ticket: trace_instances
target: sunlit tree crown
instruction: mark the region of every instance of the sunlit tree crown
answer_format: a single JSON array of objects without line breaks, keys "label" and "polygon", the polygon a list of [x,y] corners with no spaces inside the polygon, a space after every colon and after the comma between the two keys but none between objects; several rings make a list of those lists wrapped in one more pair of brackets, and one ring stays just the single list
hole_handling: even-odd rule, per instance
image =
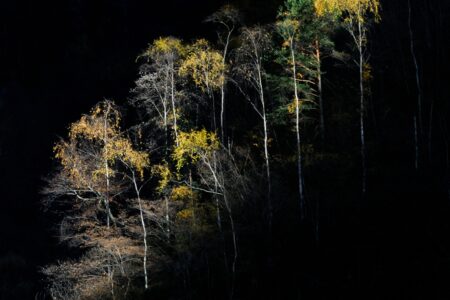
[{"label": "sunlit tree crown", "polygon": [[219,89],[223,84],[225,79],[224,77],[225,65],[223,61],[223,57],[221,53],[215,50],[210,46],[209,42],[204,39],[200,39],[190,46],[189,53],[187,56],[180,69],[180,75],[191,77],[195,84],[204,91],[209,91]]},{"label": "sunlit tree crown", "polygon": [[215,133],[209,132],[204,129],[199,131],[184,132],[180,132],[179,137],[179,145],[174,149],[173,157],[176,162],[178,171],[189,161],[194,163],[198,161],[203,155],[209,156],[215,151],[219,149],[219,140]]},{"label": "sunlit tree crown", "polygon": [[314,0],[314,4],[316,11],[317,15],[334,14],[339,14],[346,13],[350,15],[355,16],[362,22],[365,20],[364,15],[367,13],[373,14],[377,21],[380,17],[379,13],[380,9],[380,0]]}]

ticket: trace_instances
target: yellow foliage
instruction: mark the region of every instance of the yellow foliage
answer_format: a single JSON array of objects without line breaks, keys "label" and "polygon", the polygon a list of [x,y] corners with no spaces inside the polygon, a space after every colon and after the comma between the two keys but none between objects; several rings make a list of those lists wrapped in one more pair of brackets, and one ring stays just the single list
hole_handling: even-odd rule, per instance
[{"label": "yellow foliage", "polygon": [[339,4],[339,0],[314,0],[314,4],[317,15],[321,16],[330,13],[338,12],[342,9],[341,8]]},{"label": "yellow foliage", "polygon": [[317,15],[321,16],[327,14],[338,14],[347,13],[351,19],[355,18],[364,23],[365,19],[365,14],[369,13],[373,15],[377,21],[380,19],[380,0],[314,0],[314,3]]},{"label": "yellow foliage", "polygon": [[161,56],[172,55],[181,56],[185,55],[186,51],[186,47],[183,45],[182,41],[176,38],[172,37],[160,37],[154,41],[142,55],[142,56],[151,58],[156,59]]},{"label": "yellow foliage", "polygon": [[193,218],[194,214],[194,213],[193,209],[189,208],[181,210],[177,213],[177,217],[181,219],[188,219]]},{"label": "yellow foliage", "polygon": [[148,154],[144,152],[140,151],[134,150],[130,140],[121,137],[118,137],[105,145],[105,156],[108,161],[112,163],[117,159],[120,159],[131,167],[137,171],[141,178],[143,177],[144,170],[148,167],[150,163]]},{"label": "yellow foliage", "polygon": [[295,99],[290,103],[288,104],[287,109],[289,114],[294,114],[296,113],[296,109],[297,105],[296,101],[298,101],[299,110],[301,111],[302,110],[302,106],[303,102],[302,100],[295,100]]},{"label": "yellow foliage", "polygon": [[159,175],[160,179],[158,183],[157,192],[161,193],[166,189],[169,184],[172,177],[172,176],[171,172],[169,168],[166,164],[164,165],[157,165],[153,167],[153,172]]},{"label": "yellow foliage", "polygon": [[372,72],[372,68],[370,64],[368,63],[364,63],[363,68],[363,79],[365,82],[369,82],[373,79]]},{"label": "yellow foliage", "polygon": [[184,201],[191,200],[196,198],[196,193],[190,188],[186,186],[179,186],[174,188],[173,187],[171,194],[171,199],[174,201]]},{"label": "yellow foliage", "polygon": [[203,39],[199,39],[191,46],[188,54],[181,66],[179,71],[180,75],[185,77],[189,76],[193,79],[194,83],[204,91],[211,91],[220,88],[224,83],[225,64],[224,63],[222,54],[217,51],[212,49],[207,41]]},{"label": "yellow foliage", "polygon": [[81,156],[75,154],[76,151],[73,143],[68,143],[64,141],[61,141],[54,146],[53,150],[55,154],[55,158],[59,160],[64,170],[69,178],[74,184],[78,189],[78,187],[87,185],[89,181],[85,173],[89,173],[89,168],[84,162]]},{"label": "yellow foliage", "polygon": [[276,23],[276,27],[278,31],[283,38],[284,40],[282,46],[284,48],[288,48],[291,44],[291,40],[293,40],[295,36],[299,33],[300,26],[300,22],[296,19],[294,18],[290,18],[289,13],[287,12],[286,11],[284,15],[286,18]]},{"label": "yellow foliage", "polygon": [[69,131],[69,138],[74,139],[79,137],[89,139],[87,140],[106,139],[110,136],[116,135],[119,128],[120,118],[120,114],[111,101],[102,101],[94,107],[89,115],[82,116],[80,120],[71,124]]},{"label": "yellow foliage", "polygon": [[[115,172],[111,167],[119,160],[135,171],[142,177],[145,169],[150,163],[148,154],[144,152],[135,150],[131,142],[128,138],[122,136],[119,125],[120,119],[120,114],[111,101],[103,101],[92,109],[90,114],[82,116],[79,121],[75,122],[70,126],[69,137],[69,141],[62,141],[56,144],[54,148],[55,158],[59,160],[64,170],[75,185],[80,186],[85,186],[92,181],[96,182],[107,176],[114,176]],[[86,145],[89,150],[81,149],[82,145]]]},{"label": "yellow foliage", "polygon": [[180,171],[183,167],[189,160],[194,163],[198,161],[202,156],[208,156],[219,149],[219,140],[216,134],[212,132],[208,132],[204,129],[198,131],[184,132],[180,132],[178,135],[178,146],[176,146],[172,155],[177,164],[176,165],[178,171]]}]

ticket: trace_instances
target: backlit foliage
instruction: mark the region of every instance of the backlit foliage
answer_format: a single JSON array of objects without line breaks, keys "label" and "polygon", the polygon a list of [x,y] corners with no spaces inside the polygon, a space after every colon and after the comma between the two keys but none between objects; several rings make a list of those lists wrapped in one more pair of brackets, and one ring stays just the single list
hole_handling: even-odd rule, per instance
[{"label": "backlit foliage", "polygon": [[173,157],[176,162],[176,166],[178,171],[179,171],[189,162],[195,163],[199,160],[204,156],[209,156],[215,151],[219,149],[219,141],[215,133],[208,132],[204,129],[199,131],[184,132],[180,132],[179,137],[179,145],[175,148],[173,153]]},{"label": "backlit foliage", "polygon": [[177,186],[179,187],[174,187],[171,192],[171,196],[170,196],[173,201],[181,201],[185,202],[189,200],[194,199],[196,196],[196,194],[190,187],[186,186]]},{"label": "backlit foliage", "polygon": [[173,37],[162,37],[155,40],[147,49],[141,56],[155,60],[166,56],[170,56],[175,59],[175,56],[180,57],[186,54],[186,48],[183,44],[181,40]]},{"label": "backlit foliage", "polygon": [[64,170],[74,184],[81,187],[91,181],[96,181],[107,175],[113,176],[115,172],[113,166],[120,161],[137,172],[142,177],[145,168],[149,167],[149,157],[147,153],[140,151],[134,149],[130,140],[122,135],[119,128],[120,114],[112,102],[104,101],[99,104],[93,109],[89,115],[84,115],[81,119],[70,126],[69,137],[69,141],[62,141],[56,144],[54,148],[55,156],[61,164]]},{"label": "backlit foliage", "polygon": [[190,219],[194,217],[194,210],[191,208],[187,208],[182,210],[177,213],[177,217],[181,219]]},{"label": "backlit foliage", "polygon": [[283,38],[284,40],[283,47],[289,47],[291,41],[299,32],[300,26],[300,22],[297,20],[286,15],[285,14],[286,17],[276,23],[276,27],[278,31]]},{"label": "backlit foliage", "polygon": [[316,10],[316,12],[319,16],[324,15],[329,13],[334,14],[338,14],[347,13],[349,16],[345,19],[351,18],[355,18],[363,23],[366,21],[365,14],[368,13],[372,14],[378,21],[380,17],[380,4],[379,0],[315,0],[314,3]]},{"label": "backlit foliage", "polygon": [[172,177],[172,174],[167,164],[161,164],[153,167],[152,170],[153,173],[158,175],[160,179],[159,178],[157,189],[158,192],[161,193],[168,187]]},{"label": "backlit foliage", "polygon": [[368,63],[364,63],[363,68],[363,78],[364,82],[369,82],[373,79],[372,70],[372,66]]},{"label": "backlit foliage", "polygon": [[[231,6],[226,6],[206,20],[217,25],[219,52],[206,39],[199,39],[189,45],[174,37],[162,37],[153,41],[139,58],[143,60],[131,103],[136,110],[129,113],[130,128],[122,132],[120,110],[110,101],[103,101],[69,127],[68,138],[54,145],[54,155],[60,165],[46,192],[61,218],[59,234],[70,247],[76,248],[77,259],[48,268],[45,273],[54,284],[50,288],[54,299],[71,299],[59,294],[66,291],[66,286],[75,292],[73,299],[141,299],[128,294],[128,287],[141,286],[144,280],[147,297],[162,295],[178,284],[181,288],[176,295],[166,295],[171,299],[205,299],[196,289],[198,283],[211,285],[207,294],[230,300],[244,294],[236,289],[248,281],[237,281],[246,276],[260,286],[259,279],[248,272],[247,265],[254,265],[246,257],[266,246],[263,235],[267,227],[268,241],[277,240],[284,229],[284,213],[290,213],[285,220],[291,221],[298,217],[298,225],[313,229],[318,242],[321,217],[315,181],[320,182],[322,170],[327,171],[356,169],[353,161],[331,148],[350,137],[345,128],[352,128],[354,104],[334,94],[347,89],[346,76],[327,87],[328,72],[336,69],[331,61],[321,62],[332,55],[338,24],[351,33],[345,38],[352,39],[364,50],[371,18],[379,19],[380,0],[284,0],[274,23],[241,28],[239,12]],[[315,111],[323,96],[329,112],[322,116],[330,123],[328,137],[318,146],[316,132],[318,116]],[[220,90],[221,100],[221,142],[214,131],[217,127],[214,95]],[[371,64],[363,60],[360,74],[366,83],[373,79]],[[295,190],[300,192],[300,207],[304,215],[298,216]],[[151,172],[149,155],[140,148],[152,149]],[[302,191],[306,181],[309,190],[304,201]],[[271,252],[271,244],[268,252],[264,248],[258,259]],[[304,182],[302,173],[311,178]],[[330,161],[337,166],[325,167]],[[341,63],[349,61],[342,55]],[[292,140],[295,132],[297,145]],[[101,217],[106,212],[106,222]]]},{"label": "backlit foliage", "polygon": [[211,48],[207,40],[199,39],[190,47],[189,53],[181,66],[179,71],[181,76],[187,76],[191,77],[195,84],[205,92],[211,92],[220,88],[224,83],[224,77],[225,65],[223,61],[223,57],[221,53]]}]

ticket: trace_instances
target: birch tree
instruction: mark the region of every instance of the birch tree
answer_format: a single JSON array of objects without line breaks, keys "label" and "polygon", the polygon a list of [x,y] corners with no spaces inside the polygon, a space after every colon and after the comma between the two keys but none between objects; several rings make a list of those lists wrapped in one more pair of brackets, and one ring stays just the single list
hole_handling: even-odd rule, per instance
[{"label": "birch tree", "polygon": [[365,83],[369,69],[369,56],[367,52],[367,45],[368,39],[367,37],[371,19],[380,20],[380,4],[379,0],[315,0],[315,5],[316,11],[319,16],[329,13],[335,13],[342,15],[344,27],[350,35],[357,51],[358,58],[355,62],[359,71],[360,116],[360,131],[361,149],[362,171],[362,190],[363,196],[366,192],[367,184],[367,170],[366,147],[365,116],[366,107],[365,94],[366,90]]},{"label": "birch tree", "polygon": [[232,274],[232,282],[230,294],[230,298],[233,298],[234,288],[234,282],[236,274],[236,266],[238,257],[237,230],[233,210],[233,198],[243,198],[246,188],[246,180],[236,165],[229,151],[226,151],[220,144],[216,135],[205,130],[180,133],[180,142],[179,146],[175,148],[173,155],[178,170],[189,163],[197,166],[197,173],[200,177],[201,187],[189,185],[190,187],[199,191],[218,197],[221,201],[228,217],[231,233],[233,249],[233,260],[231,268]]},{"label": "birch tree", "polygon": [[213,130],[217,130],[215,99],[215,93],[217,90],[221,90],[225,83],[225,72],[226,68],[224,59],[220,52],[213,49],[212,48],[207,40],[203,39],[199,39],[190,46],[188,53],[179,70],[180,75],[182,76],[191,78],[195,85],[204,93],[205,93],[210,100],[212,105],[212,110]]},{"label": "birch tree", "polygon": [[[119,124],[121,117],[118,109],[113,102],[105,100],[94,107],[90,114],[82,116],[80,120],[70,126],[68,141],[62,140],[54,146],[55,156],[61,166],[60,170],[50,181],[48,186],[44,191],[50,199],[55,200],[73,198],[73,203],[69,206],[75,208],[72,227],[85,227],[87,221],[95,227],[95,210],[105,212],[107,230],[111,227],[110,221],[116,224],[116,219],[114,215],[112,206],[120,206],[114,202],[129,187],[123,176],[125,172],[121,171],[120,165],[125,166],[130,175],[126,175],[131,178],[136,191],[139,203],[141,203],[139,192],[137,188],[137,178],[143,178],[145,168],[149,167],[149,158],[147,153],[135,150],[131,142],[120,130]],[[146,228],[141,209],[140,213],[145,253],[143,258],[145,284],[147,288],[146,259]]]},{"label": "birch tree", "polygon": [[143,106],[150,115],[156,115],[161,122],[166,134],[170,123],[171,125],[176,143],[178,143],[178,124],[179,104],[182,92],[179,87],[180,83],[178,72],[182,59],[186,53],[186,49],[181,40],[171,37],[166,37],[155,40],[141,56],[147,59],[148,63],[142,66],[140,72],[140,77],[136,82],[136,87],[134,90],[135,96],[132,102],[138,105]]},{"label": "birch tree", "polygon": [[297,53],[297,48],[296,44],[298,41],[298,37],[300,28],[298,20],[286,19],[277,23],[277,29],[285,40],[285,44],[288,49],[290,58],[289,65],[291,69],[290,71],[292,78],[292,85],[294,93],[295,121],[295,125],[297,158],[298,193],[299,191],[300,209],[302,218],[304,217],[305,211],[305,202],[303,176],[302,159],[301,145],[300,122],[301,104],[299,86],[299,80],[302,76],[298,70]]},{"label": "birch tree", "polygon": [[413,62],[415,74],[415,80],[417,91],[417,112],[414,116],[414,129],[415,151],[415,167],[417,171],[420,163],[420,144],[423,137],[423,124],[422,101],[422,91],[420,77],[420,70],[416,54],[416,51],[414,41],[414,34],[412,26],[412,8],[410,0],[408,0],[408,30],[410,42],[410,50]]},{"label": "birch tree", "polygon": [[[222,52],[223,64],[226,65],[230,50],[230,44],[231,44],[234,32],[236,31],[241,22],[241,17],[239,11],[231,5],[225,5],[220,9],[206,19],[206,23],[207,22],[215,24],[220,28],[217,31],[218,40],[219,44],[222,48]],[[223,74],[224,80],[220,87],[221,97],[220,125],[221,138],[223,144],[225,142],[225,110],[226,91],[227,77],[226,70],[224,67]]]},{"label": "birch tree", "polygon": [[264,155],[266,174],[268,185],[269,225],[271,228],[273,211],[271,199],[271,175],[270,166],[269,143],[269,134],[267,114],[267,101],[265,93],[265,70],[263,65],[264,53],[270,49],[270,35],[267,29],[261,26],[251,27],[243,27],[240,37],[241,45],[237,50],[237,62],[236,73],[242,82],[256,92],[256,97],[251,97],[250,94],[245,92],[239,84],[237,86],[262,121],[263,129],[263,135]]}]

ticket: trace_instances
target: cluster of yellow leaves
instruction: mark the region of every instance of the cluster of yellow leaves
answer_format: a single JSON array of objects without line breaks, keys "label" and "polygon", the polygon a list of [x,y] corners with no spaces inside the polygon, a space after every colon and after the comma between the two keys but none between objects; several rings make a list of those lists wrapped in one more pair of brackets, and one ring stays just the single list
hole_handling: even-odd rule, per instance
[{"label": "cluster of yellow leaves", "polygon": [[190,47],[188,55],[182,64],[179,71],[180,75],[185,77],[187,76],[191,77],[196,85],[202,89],[202,91],[209,91],[218,89],[224,84],[225,76],[224,78],[225,68],[226,68],[224,63],[222,54],[215,50],[213,50],[207,41],[203,39],[199,39]]},{"label": "cluster of yellow leaves", "polygon": [[106,158],[109,162],[114,163],[117,159],[121,160],[129,166],[136,170],[142,179],[144,171],[150,164],[149,157],[148,153],[147,153],[133,149],[133,146],[130,140],[122,137],[118,137],[105,145]]},{"label": "cluster of yellow leaves", "polygon": [[59,160],[64,170],[72,182],[76,185],[75,188],[77,188],[88,185],[88,179],[86,175],[89,171],[88,167],[82,159],[82,157],[76,154],[75,144],[62,141],[53,146],[53,150],[55,154],[55,158]]},{"label": "cluster of yellow leaves", "polygon": [[[119,126],[120,114],[111,102],[107,101],[103,101],[94,108],[89,115],[82,116],[80,120],[74,123],[70,126],[69,137],[69,141],[62,141],[55,145],[54,150],[55,156],[59,161],[73,182],[80,186],[84,185],[91,179],[98,180],[100,176],[114,175],[114,170],[110,167],[115,164],[117,160],[120,160],[135,171],[142,177],[145,169],[149,166],[149,155],[144,152],[135,150],[130,140],[122,136]],[[86,153],[86,151],[78,148],[84,143],[89,143],[91,148],[97,149],[90,153]]]},{"label": "cluster of yellow leaves", "polygon": [[314,4],[317,15],[322,16],[328,13],[331,13],[338,12],[341,8],[339,4],[339,0],[314,0]]},{"label": "cluster of yellow leaves", "polygon": [[163,164],[165,165],[158,165],[154,166],[152,172],[157,174],[158,176],[159,174],[160,179],[158,183],[157,192],[162,193],[168,186],[172,177],[172,174],[167,164]]},{"label": "cluster of yellow leaves", "polygon": [[184,132],[180,132],[178,137],[179,139],[179,144],[175,148],[173,153],[173,157],[176,162],[176,167],[179,172],[183,167],[189,160],[193,163],[197,162],[202,156],[209,156],[215,151],[219,149],[219,141],[216,133],[208,132],[204,129],[199,131]]},{"label": "cluster of yellow leaves", "polygon": [[361,22],[365,21],[364,17],[365,13],[369,13],[373,15],[377,21],[380,17],[380,0],[314,0],[314,4],[316,11],[317,15],[322,16],[326,14],[341,14],[345,12],[350,15],[350,18],[357,18]]},{"label": "cluster of yellow leaves", "polygon": [[186,48],[181,40],[173,37],[160,37],[153,42],[141,56],[145,57],[149,57],[155,59],[160,56],[173,55],[184,56],[186,52]]},{"label": "cluster of yellow leaves", "polygon": [[284,40],[282,46],[283,48],[287,48],[291,45],[290,41],[299,33],[300,26],[300,22],[296,19],[295,18],[291,18],[287,12],[286,12],[284,16],[287,17],[276,23],[276,27],[278,31],[283,38]]},{"label": "cluster of yellow leaves", "polygon": [[81,137],[91,140],[102,139],[106,139],[109,137],[117,135],[117,131],[119,130],[120,116],[119,112],[110,101],[103,101],[94,107],[89,115],[82,116],[80,120],[71,124],[69,131],[69,138],[74,139]]},{"label": "cluster of yellow leaves", "polygon": [[186,186],[177,186],[179,187],[175,187],[172,189],[170,198],[174,201],[181,201],[186,202],[187,200],[191,200],[196,198],[196,193],[190,188]]},{"label": "cluster of yellow leaves", "polygon": [[184,220],[193,218],[194,216],[194,210],[191,208],[187,208],[182,210],[177,213],[177,217]]},{"label": "cluster of yellow leaves", "polygon": [[372,72],[372,68],[370,64],[368,63],[364,63],[363,68],[363,78],[364,82],[370,82],[373,78]]},{"label": "cluster of yellow leaves", "polygon": [[300,111],[302,110],[302,106],[304,102],[303,101],[299,99],[299,100],[294,99],[291,103],[288,104],[287,109],[289,114],[294,114],[296,113],[297,103],[295,102],[298,102],[298,106]]}]

